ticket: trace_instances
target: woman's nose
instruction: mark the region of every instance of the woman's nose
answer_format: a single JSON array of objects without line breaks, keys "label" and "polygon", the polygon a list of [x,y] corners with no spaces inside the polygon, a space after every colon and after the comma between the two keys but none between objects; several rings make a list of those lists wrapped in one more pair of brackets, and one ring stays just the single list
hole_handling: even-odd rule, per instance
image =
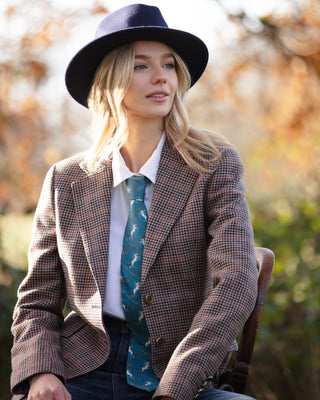
[{"label": "woman's nose", "polygon": [[154,68],[154,72],[152,78],[152,82],[153,84],[162,83],[166,83],[167,81],[167,74],[165,69],[161,66]]}]

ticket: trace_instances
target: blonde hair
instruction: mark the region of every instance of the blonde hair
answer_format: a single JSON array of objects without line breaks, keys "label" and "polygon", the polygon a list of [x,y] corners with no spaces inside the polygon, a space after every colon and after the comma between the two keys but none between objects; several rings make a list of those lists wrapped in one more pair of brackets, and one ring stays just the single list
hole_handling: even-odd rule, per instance
[{"label": "blonde hair", "polygon": [[[109,159],[116,148],[121,148],[127,137],[127,125],[128,121],[126,111],[122,101],[130,85],[134,68],[135,46],[133,42],[119,47],[107,54],[99,65],[95,74],[91,90],[88,97],[88,106],[93,115],[93,129],[95,137],[93,145],[87,156],[87,167],[89,171],[94,171],[101,160]],[[220,155],[219,147],[231,146],[225,138],[215,133],[201,130],[190,127],[187,112],[183,103],[183,97],[190,87],[191,81],[189,72],[186,65],[182,59],[172,48],[171,50],[176,62],[176,68],[178,79],[178,86],[172,108],[164,118],[164,129],[168,140],[176,149],[188,165],[199,172],[206,172],[206,163],[219,159]]]}]

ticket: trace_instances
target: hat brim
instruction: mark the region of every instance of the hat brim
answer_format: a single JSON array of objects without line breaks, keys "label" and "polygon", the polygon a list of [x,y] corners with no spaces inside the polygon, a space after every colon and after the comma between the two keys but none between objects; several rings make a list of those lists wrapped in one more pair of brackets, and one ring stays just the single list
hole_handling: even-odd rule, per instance
[{"label": "hat brim", "polygon": [[149,40],[163,42],[173,49],[182,57],[188,68],[191,78],[191,87],[200,78],[206,67],[208,60],[208,51],[206,46],[203,41],[194,35],[186,32],[169,28],[159,27],[135,27],[116,32],[96,39],[81,49],[73,58],[68,65],[65,78],[68,91],[75,100],[88,108],[87,101],[96,69],[106,54],[112,50],[126,43],[142,40]]}]

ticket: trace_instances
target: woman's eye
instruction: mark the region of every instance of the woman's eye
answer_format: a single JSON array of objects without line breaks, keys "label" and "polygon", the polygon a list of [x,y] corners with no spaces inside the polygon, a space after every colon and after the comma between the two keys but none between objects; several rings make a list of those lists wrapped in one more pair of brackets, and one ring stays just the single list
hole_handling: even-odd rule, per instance
[{"label": "woman's eye", "polygon": [[134,68],[134,70],[142,70],[146,68],[146,65],[136,65]]},{"label": "woman's eye", "polygon": [[175,64],[170,62],[171,63],[166,63],[164,66],[164,68],[169,69],[174,69],[175,68]]}]

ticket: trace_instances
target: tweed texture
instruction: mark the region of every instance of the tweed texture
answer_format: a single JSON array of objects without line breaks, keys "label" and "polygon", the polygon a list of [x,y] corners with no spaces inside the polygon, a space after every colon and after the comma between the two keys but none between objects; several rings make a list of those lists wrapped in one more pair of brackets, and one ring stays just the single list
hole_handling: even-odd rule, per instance
[{"label": "tweed texture", "polygon": [[[222,160],[212,163],[210,172],[201,175],[189,168],[167,141],[162,152],[146,233],[141,279],[141,297],[152,346],[152,362],[155,373],[161,379],[154,398],[166,395],[178,400],[191,400],[208,376],[215,374],[221,366],[241,328],[253,309],[257,291],[257,276],[253,235],[242,180],[243,166],[234,149],[222,149]],[[29,271],[19,290],[18,302],[14,312],[11,386],[18,400],[27,389],[26,379],[35,373],[52,372],[64,379],[85,373],[96,368],[107,359],[110,349],[110,340],[103,325],[102,312],[107,270],[112,179],[111,162],[106,162],[95,174],[88,174],[82,166],[82,155],[58,163],[51,168],[46,177],[35,217],[33,234],[29,255]],[[64,321],[63,310],[67,297],[72,311]]]}]

